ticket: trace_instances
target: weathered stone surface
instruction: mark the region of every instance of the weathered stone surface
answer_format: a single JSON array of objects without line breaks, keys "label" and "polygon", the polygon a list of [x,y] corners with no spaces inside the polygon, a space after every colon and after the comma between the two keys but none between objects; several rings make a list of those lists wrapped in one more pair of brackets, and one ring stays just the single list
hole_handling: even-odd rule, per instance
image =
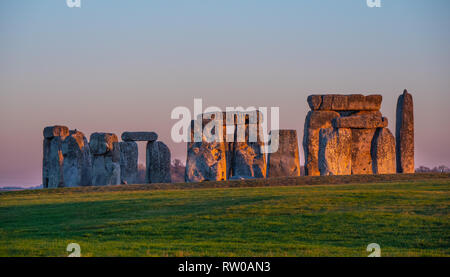
[{"label": "weathered stone surface", "polygon": [[91,184],[91,161],[90,148],[86,138],[83,133],[76,130],[70,131],[66,126],[51,126],[45,128],[43,132],[44,137],[43,150],[43,187],[47,188],[64,187],[87,186]]},{"label": "weathered stone surface", "polygon": [[[239,113],[235,112],[221,112],[222,128],[217,131],[217,135],[222,136],[222,140],[225,148],[226,164],[226,179],[230,179],[232,172],[232,167],[234,152],[235,144],[234,135],[238,121],[240,121]],[[219,117],[218,113],[204,113],[206,114],[199,115],[203,117],[203,127],[208,126],[215,126],[212,129],[207,127],[204,129],[207,131],[212,130],[210,131],[216,135],[215,128],[219,126],[219,123],[214,123],[215,120],[220,118]],[[209,141],[215,140],[212,137]]]},{"label": "weathered stone surface", "polygon": [[[262,112],[256,111],[239,111],[211,113],[202,114],[197,118],[196,125],[194,120],[191,123],[191,142],[188,143],[185,180],[188,182],[198,181],[217,180],[256,178],[264,178],[266,175],[266,160],[263,151],[262,129],[261,125],[262,121]],[[201,136],[195,136],[195,128],[200,129],[196,132]],[[218,137],[222,141],[217,141]]]},{"label": "weathered stone surface", "polygon": [[48,186],[49,180],[48,173],[49,175],[48,169],[49,171],[49,166],[48,161],[49,163],[50,150],[50,146],[51,140],[46,138],[44,138],[43,143],[43,151],[42,170],[42,182],[43,188],[47,188]]},{"label": "weathered stone surface", "polygon": [[184,181],[189,182],[214,181],[227,180],[227,165],[225,144],[219,143],[196,142],[189,145],[187,151],[186,172]]},{"label": "weathered stone surface", "polygon": [[57,125],[53,126],[45,127],[43,132],[44,138],[46,138],[50,139],[54,137],[61,137],[63,138],[68,136],[69,134],[69,128],[65,126],[62,126]]},{"label": "weathered stone surface", "polygon": [[159,141],[155,141],[153,142],[148,142],[146,152],[146,159],[147,169],[146,178],[148,183],[170,183],[171,181],[170,162],[171,164],[171,154],[169,149],[163,142]]},{"label": "weathered stone surface", "polygon": [[332,111],[309,111],[305,121],[305,129],[314,129],[327,128],[332,127],[332,120],[340,116],[339,113]]},{"label": "weathered stone surface", "polygon": [[92,174],[92,165],[90,149],[88,142],[83,133],[76,130],[70,131],[70,135],[62,142],[63,165],[64,187],[91,186]]},{"label": "weathered stone surface", "polygon": [[351,116],[335,118],[333,121],[333,126],[336,128],[349,128],[362,129],[379,128],[383,128],[387,127],[388,123],[388,119],[377,114],[358,114],[356,115],[351,115]]},{"label": "weathered stone surface", "polygon": [[65,126],[54,125],[56,126],[49,126],[44,128],[43,133],[44,138],[43,145],[43,156],[42,179],[42,184],[44,188],[64,187],[64,174],[63,169],[64,159],[62,151],[62,144],[64,140],[69,134],[69,129]]},{"label": "weathered stone surface", "polygon": [[382,117],[382,113],[379,111],[366,111],[362,110],[364,111],[338,111],[341,117],[355,116],[360,115],[370,115]]},{"label": "weathered stone surface", "polygon": [[158,139],[158,135],[154,132],[124,132],[121,137],[123,141],[155,141]]},{"label": "weathered stone surface", "polygon": [[332,127],[332,120],[340,116],[339,113],[332,111],[310,111],[307,116],[305,121],[304,128],[303,146],[304,150],[305,160],[305,174],[308,176],[319,176],[320,174],[318,164],[319,142],[319,133],[321,128],[328,128]]},{"label": "weathered stone surface", "polygon": [[403,94],[398,98],[396,117],[396,125],[397,169],[397,173],[414,173],[415,169],[414,154],[414,121],[413,100],[412,95],[405,90]]},{"label": "weathered stone surface", "polygon": [[43,188],[49,188],[64,187],[63,167],[64,159],[62,152],[62,146],[63,138],[58,136],[49,139],[44,137],[43,150]]},{"label": "weathered stone surface", "polygon": [[[185,179],[188,182],[215,180],[226,180],[230,178],[232,173],[232,167],[235,145],[234,141],[237,122],[240,120],[238,112],[212,112],[199,115],[196,121],[191,121],[191,136],[190,141],[187,145],[187,155]],[[221,142],[216,140],[221,138]],[[243,122],[245,125],[245,116]]]},{"label": "weathered stone surface", "polygon": [[90,137],[90,146],[92,157],[92,185],[96,186],[113,185],[120,184],[120,146],[116,135],[111,133],[93,133]]},{"label": "weathered stone surface", "polygon": [[372,144],[373,174],[396,174],[396,158],[395,139],[394,137],[388,128],[379,128],[376,132]]},{"label": "weathered stone surface", "polygon": [[247,143],[236,143],[232,162],[233,166],[231,178],[264,178],[266,177],[266,163],[265,156],[262,152],[261,146],[257,143],[253,142]]},{"label": "weathered stone surface", "polygon": [[99,155],[105,154],[113,150],[114,146],[114,143],[118,143],[118,139],[116,135],[111,133],[92,133],[90,137],[90,143],[89,141],[91,152],[92,154]]},{"label": "weathered stone surface", "polygon": [[307,101],[312,111],[313,110],[319,110],[321,106],[322,102],[322,95],[310,95],[309,97],[308,95]]},{"label": "weathered stone surface", "polygon": [[370,95],[366,96],[358,94],[348,95],[328,94],[330,95],[312,95],[308,97],[308,101],[309,105],[312,110],[321,110],[344,111],[373,110],[375,111],[380,109],[382,100],[382,95]]},{"label": "weathered stone surface", "polygon": [[351,144],[352,154],[352,174],[359,175],[369,174],[373,174],[373,170],[372,159],[371,153],[372,141],[374,137],[376,129],[351,129],[352,133],[352,140]]},{"label": "weathered stone surface", "polygon": [[268,158],[268,162],[267,177],[300,176],[300,168],[298,146],[298,141],[297,134],[296,130],[278,130],[278,136],[273,132],[271,132],[271,140],[270,145],[278,148],[276,152],[269,151]]},{"label": "weathered stone surface", "polygon": [[[228,175],[227,166],[227,154],[231,151],[226,143],[222,142],[217,142],[201,131],[202,129],[210,120],[203,120],[202,123],[197,125],[193,119],[191,122],[191,142],[187,142],[187,153],[185,177],[186,182],[216,181],[223,180],[227,180]],[[194,134],[196,130],[201,137],[196,139]],[[223,132],[223,128],[219,128],[217,136],[221,132]]]},{"label": "weathered stone surface", "polygon": [[138,168],[138,146],[136,142],[132,141],[119,142],[120,154],[121,181],[122,184],[135,184],[137,180]]},{"label": "weathered stone surface", "polygon": [[[236,118],[235,120],[234,145],[233,143],[234,149],[231,154],[232,168],[230,177],[234,179],[263,178],[266,178],[266,170],[267,168],[265,155],[263,152],[264,143],[262,137],[262,115],[259,111],[247,112],[242,112],[235,114]],[[227,161],[229,160],[227,156]]]},{"label": "weathered stone surface", "polygon": [[93,174],[92,185],[96,186],[115,185],[120,184],[120,161],[114,161],[112,156],[100,155],[94,155],[92,161],[93,167],[93,171],[92,169]]},{"label": "weathered stone surface", "polygon": [[350,129],[342,128],[340,129],[326,128],[320,130],[319,168],[321,176],[336,175],[350,175],[352,166],[351,144],[352,138],[352,132]]}]

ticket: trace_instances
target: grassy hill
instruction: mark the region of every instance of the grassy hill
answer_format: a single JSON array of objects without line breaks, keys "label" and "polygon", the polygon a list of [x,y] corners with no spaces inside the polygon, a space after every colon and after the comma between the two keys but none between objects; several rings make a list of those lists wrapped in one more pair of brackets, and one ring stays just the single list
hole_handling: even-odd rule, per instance
[{"label": "grassy hill", "polygon": [[366,248],[369,243],[379,243],[382,256],[450,256],[450,174],[416,174],[412,175],[308,177],[282,178],[254,180],[181,184],[162,184],[50,189],[0,193],[0,256],[67,256],[66,247],[72,241],[81,245],[81,256],[361,256],[367,256]]}]

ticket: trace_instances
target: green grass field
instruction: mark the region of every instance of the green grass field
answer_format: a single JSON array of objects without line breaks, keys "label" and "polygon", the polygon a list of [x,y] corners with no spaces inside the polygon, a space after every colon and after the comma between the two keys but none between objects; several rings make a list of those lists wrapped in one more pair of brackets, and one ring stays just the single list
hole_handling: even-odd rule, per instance
[{"label": "green grass field", "polygon": [[[66,246],[73,241],[81,245],[81,256],[356,256],[363,257],[368,255],[366,248],[369,243],[378,243],[381,247],[381,256],[450,256],[450,225],[449,216],[450,194],[450,175],[412,175],[405,177],[375,179],[341,178],[310,178],[306,177],[257,180],[242,182],[246,187],[238,187],[239,181],[218,183],[210,182],[193,185],[135,185],[94,188],[68,188],[0,193],[0,256],[67,256]],[[319,185],[301,185],[311,182]]]}]

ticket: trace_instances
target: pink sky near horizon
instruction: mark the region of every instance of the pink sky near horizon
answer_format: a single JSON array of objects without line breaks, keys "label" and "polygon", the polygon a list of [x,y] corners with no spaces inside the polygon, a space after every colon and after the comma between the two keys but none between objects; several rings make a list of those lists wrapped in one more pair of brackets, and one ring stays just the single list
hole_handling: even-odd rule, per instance
[{"label": "pink sky near horizon", "polygon": [[[120,136],[123,131],[155,131],[172,151],[172,157],[185,161],[186,145],[173,143],[169,134],[175,121],[170,118],[171,110],[178,106],[186,106],[192,111],[195,98],[202,98],[204,108],[208,106],[280,107],[280,129],[297,129],[302,165],[304,161],[302,143],[304,117],[309,109],[306,99],[309,94],[343,93],[383,94],[382,114],[389,118],[389,128],[395,134],[395,110],[398,96],[406,89],[415,97],[416,166],[450,165],[450,107],[450,16],[450,1],[403,1],[388,2],[379,9],[368,9],[364,1],[250,1],[246,2],[232,1],[208,3],[201,1],[184,2],[146,1],[128,5],[124,2],[85,1],[81,9],[75,10],[51,1],[5,1],[0,4],[0,161],[0,186],[23,185],[39,185],[41,181],[43,127],[58,124],[82,131],[87,137],[94,132],[112,132]],[[140,143],[140,162],[145,163],[144,143]]]}]

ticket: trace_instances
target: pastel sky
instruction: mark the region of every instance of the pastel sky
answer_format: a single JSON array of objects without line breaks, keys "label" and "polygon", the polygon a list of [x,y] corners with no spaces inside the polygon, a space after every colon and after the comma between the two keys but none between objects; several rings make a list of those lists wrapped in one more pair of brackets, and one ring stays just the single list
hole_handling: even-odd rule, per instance
[{"label": "pastel sky", "polygon": [[[344,93],[383,94],[382,113],[389,118],[391,131],[395,129],[395,107],[398,95],[406,88],[413,94],[415,102],[416,152],[416,165],[435,166],[441,164],[450,165],[450,100],[450,0],[381,0],[382,8],[369,8],[364,0],[196,0],[146,1],[81,0],[82,8],[68,8],[64,0],[1,0],[0,7],[0,185],[37,185],[41,183],[42,152],[42,131],[45,126],[59,124],[83,131],[87,136],[96,131],[113,132],[119,135],[124,131],[157,131],[161,140],[169,145],[173,158],[185,159],[186,145],[172,142],[169,131],[176,121],[170,118],[171,110],[177,106],[193,107],[194,98],[202,98],[205,106],[253,106],[280,107],[280,128],[298,129],[299,140],[303,135],[303,125],[308,108],[306,99],[309,94],[330,93]],[[139,159],[144,162],[143,143]]]}]

